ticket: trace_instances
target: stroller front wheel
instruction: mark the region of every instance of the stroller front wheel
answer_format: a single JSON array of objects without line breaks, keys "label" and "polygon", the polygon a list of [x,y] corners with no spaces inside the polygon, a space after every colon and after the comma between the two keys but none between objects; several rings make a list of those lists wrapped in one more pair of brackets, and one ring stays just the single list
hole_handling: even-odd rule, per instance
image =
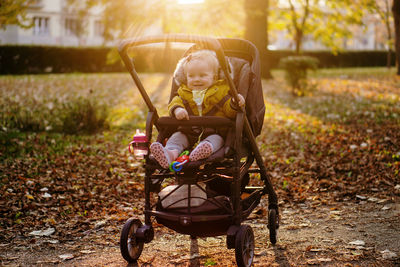
[{"label": "stroller front wheel", "polygon": [[120,250],[123,257],[128,263],[136,262],[142,253],[144,242],[140,242],[137,237],[136,232],[138,228],[142,226],[141,220],[133,218],[129,218],[124,225],[121,233],[120,244]]},{"label": "stroller front wheel", "polygon": [[254,255],[255,244],[254,241],[254,235],[253,231],[251,227],[247,225],[241,225],[236,235],[235,242],[235,253],[237,265],[240,267],[246,267],[251,266],[253,261]]}]

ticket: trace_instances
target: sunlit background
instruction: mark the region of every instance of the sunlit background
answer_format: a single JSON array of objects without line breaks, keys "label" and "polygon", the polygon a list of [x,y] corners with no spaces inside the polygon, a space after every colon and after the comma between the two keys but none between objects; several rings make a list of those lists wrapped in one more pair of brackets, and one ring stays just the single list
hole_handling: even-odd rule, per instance
[{"label": "sunlit background", "polygon": [[259,48],[303,50],[386,50],[393,47],[394,39],[393,19],[390,0],[336,1],[272,0],[267,1],[247,0],[118,0],[111,1],[103,0],[80,1],[76,0],[23,0],[15,2],[12,7],[18,16],[10,20],[1,22],[0,37],[0,44],[29,44],[75,46],[95,46],[100,45],[113,46],[121,39],[163,33],[185,33],[215,36],[246,38],[251,40],[264,38],[262,46],[256,44]]},{"label": "sunlit background", "polygon": [[[256,142],[279,198],[279,204],[285,220],[278,250],[268,245],[265,233],[257,241],[265,247],[257,251],[257,261],[269,265],[262,259],[269,258],[272,265],[297,264],[387,266],[396,262],[385,259],[384,252],[399,254],[398,237],[398,213],[400,158],[400,79],[390,67],[385,67],[387,54],[394,63],[394,32],[391,0],[326,1],[322,0],[195,0],[0,0],[0,187],[1,263],[6,265],[71,264],[79,265],[84,257],[103,261],[96,256],[115,250],[119,243],[118,234],[122,221],[134,215],[143,216],[143,178],[145,173],[140,162],[130,155],[127,147],[137,129],[144,130],[148,108],[126,69],[121,63],[117,48],[121,39],[167,33],[180,33],[243,38],[251,40],[265,56],[260,56],[262,68],[269,68],[273,79],[263,76],[262,87],[266,109],[263,129]],[[132,50],[133,61],[141,81],[160,116],[166,116],[174,69],[184,50],[168,44],[160,49]],[[297,94],[288,81],[300,71],[294,67],[291,73],[278,64],[279,60],[291,58],[295,64],[300,57],[292,57],[296,52],[317,55],[324,65],[301,80],[305,94]],[[150,246],[139,264],[151,262],[158,266],[180,263],[189,265],[186,247],[159,249],[157,255],[153,253],[158,244]],[[235,253],[227,253],[225,239],[217,238],[219,246],[207,245],[213,252],[197,256],[201,266],[231,266]],[[251,217],[267,231],[267,202],[263,199],[261,206]],[[53,229],[51,236],[31,236],[40,229]],[[369,247],[349,246],[353,237]],[[76,261],[60,259],[67,250]],[[294,208],[306,212],[299,218]],[[308,235],[299,240],[299,230]],[[253,175],[254,185],[261,182]],[[153,141],[156,137],[156,127],[153,132]],[[156,264],[165,258],[165,264]]]},{"label": "sunlit background", "polygon": [[178,0],[178,4],[195,4],[202,3],[205,1],[203,0]]}]

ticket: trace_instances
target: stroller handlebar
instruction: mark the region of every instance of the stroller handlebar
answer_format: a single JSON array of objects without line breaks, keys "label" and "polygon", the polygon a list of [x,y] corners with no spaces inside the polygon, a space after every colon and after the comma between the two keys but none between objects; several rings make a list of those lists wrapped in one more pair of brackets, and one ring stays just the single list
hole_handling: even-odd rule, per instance
[{"label": "stroller handlebar", "polygon": [[149,44],[169,42],[184,43],[195,43],[200,44],[209,49],[215,51],[218,59],[220,63],[223,70],[228,70],[228,66],[225,60],[225,56],[224,52],[220,43],[216,38],[204,36],[197,35],[179,34],[163,34],[165,35],[143,36],[145,37],[132,38],[124,40],[120,43],[119,50],[120,53],[126,53],[126,50],[131,47]]},{"label": "stroller handlebar", "polygon": [[[182,43],[193,43],[200,44],[209,49],[215,51],[222,70],[230,87],[230,93],[236,102],[237,103],[239,102],[238,93],[233,81],[229,73],[229,68],[225,58],[225,54],[220,42],[216,38],[198,35],[178,34],[166,34],[162,35],[158,35],[141,37],[128,39],[121,41],[119,48],[119,53],[125,65],[133,78],[145,101],[150,111],[157,113],[156,109],[145,91],[136,73],[133,62],[129,58],[127,50],[131,47],[155,43],[175,42]],[[240,107],[241,112],[245,112],[244,108]]]},{"label": "stroller handlebar", "polygon": [[160,35],[148,36],[136,38],[132,38],[124,40],[120,43],[119,51],[123,51],[130,47],[148,44],[157,43],[169,42],[192,43],[200,43],[205,45],[209,48],[213,50],[217,50],[221,49],[221,46],[217,39],[210,37],[196,35],[178,34],[166,34],[164,35]]}]

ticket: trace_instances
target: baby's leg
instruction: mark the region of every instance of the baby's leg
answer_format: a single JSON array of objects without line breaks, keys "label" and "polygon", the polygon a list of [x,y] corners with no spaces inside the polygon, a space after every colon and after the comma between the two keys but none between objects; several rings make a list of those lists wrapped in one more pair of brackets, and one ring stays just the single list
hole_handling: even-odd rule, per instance
[{"label": "baby's leg", "polygon": [[211,154],[218,150],[223,146],[224,142],[223,138],[219,135],[215,134],[209,136],[199,143],[197,147],[190,153],[189,158],[191,161],[195,161],[209,157]]},{"label": "baby's leg", "polygon": [[182,151],[189,146],[189,142],[187,136],[181,132],[175,132],[175,133],[171,135],[171,136],[168,140],[165,147],[169,152],[170,150],[171,157],[171,161],[175,160]]},{"label": "baby's leg", "polygon": [[150,151],[159,164],[164,168],[168,169],[171,162],[174,161],[183,150],[183,149],[187,147],[189,143],[187,138],[184,134],[180,132],[176,132],[169,138],[165,147],[161,143],[157,142],[152,143],[150,147]]},{"label": "baby's leg", "polygon": [[216,134],[212,134],[203,140],[203,141],[207,141],[211,143],[213,147],[213,153],[221,148],[224,144],[224,140],[220,135]]}]

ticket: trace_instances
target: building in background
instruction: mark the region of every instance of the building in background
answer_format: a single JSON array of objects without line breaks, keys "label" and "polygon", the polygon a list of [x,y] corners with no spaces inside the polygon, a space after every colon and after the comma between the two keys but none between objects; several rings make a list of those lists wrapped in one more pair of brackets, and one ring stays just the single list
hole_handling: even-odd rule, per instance
[{"label": "building in background", "polygon": [[[115,43],[105,42],[103,35],[104,27],[102,23],[102,6],[96,6],[89,10],[87,15],[82,19],[77,10],[68,5],[68,0],[36,0],[27,8],[27,17],[33,20],[33,27],[27,29],[21,28],[15,25],[8,25],[5,30],[0,29],[0,45],[10,44],[27,45],[78,46],[88,46],[115,45]],[[350,50],[362,50],[387,49],[386,32],[384,25],[380,22],[377,14],[371,14],[364,18],[365,26],[352,26],[353,37],[347,40],[343,40],[342,48]],[[270,43],[269,47],[271,50],[280,49],[295,49],[294,44],[286,30],[281,30],[277,31],[270,31],[269,35]],[[131,34],[145,35],[156,34],[161,34],[163,31],[162,23],[155,23],[155,24],[144,28],[140,27],[137,29],[134,27],[130,28]],[[304,36],[303,50],[326,50],[327,48],[317,42],[310,36]],[[187,8],[182,14],[190,16],[190,9]],[[78,4],[84,5],[86,1],[80,1]],[[200,1],[193,1],[192,5]]]},{"label": "building in background", "polygon": [[32,4],[28,6],[27,13],[27,17],[33,20],[33,27],[26,29],[21,28],[15,25],[8,25],[5,30],[0,30],[0,45],[9,44],[27,45],[31,44],[40,45],[69,46],[94,46],[105,45],[103,35],[103,26],[101,20],[102,9],[98,6],[91,9],[83,20],[74,9],[67,4],[67,0],[37,0]]}]

